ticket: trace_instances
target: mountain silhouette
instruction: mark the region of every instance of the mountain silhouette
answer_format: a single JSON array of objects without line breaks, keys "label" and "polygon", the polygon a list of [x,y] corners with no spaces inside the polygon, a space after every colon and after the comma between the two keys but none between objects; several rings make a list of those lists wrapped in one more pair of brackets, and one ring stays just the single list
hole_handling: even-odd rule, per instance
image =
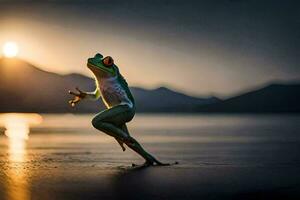
[{"label": "mountain silhouette", "polygon": [[[71,108],[67,102],[73,97],[68,94],[68,90],[73,89],[77,86],[86,91],[93,91],[95,87],[94,79],[78,74],[61,75],[54,73],[45,71],[23,60],[14,58],[0,58],[0,91],[1,97],[0,108],[0,112],[28,112],[51,113],[61,113],[72,112],[87,113],[91,112],[94,113],[98,112],[104,108],[103,102],[99,101],[80,102],[75,108]],[[135,98],[138,112],[188,112],[221,113],[295,113],[300,112],[300,84],[278,84],[274,83],[252,91],[243,93],[227,99],[222,100],[215,97],[201,98],[189,96],[172,90],[165,87],[149,90],[137,87],[130,87]]]},{"label": "mountain silhouette", "polygon": [[232,113],[300,113],[300,83],[278,84],[274,83],[258,89],[238,95],[228,99],[214,103],[209,105],[200,106],[194,111],[201,112],[209,112]]},{"label": "mountain silhouette", "polygon": [[[0,58],[0,93],[1,95],[0,112],[28,112],[51,113],[80,112],[91,112],[96,113],[103,109],[104,107],[101,101],[80,102],[75,108],[71,108],[67,101],[73,97],[68,94],[68,90],[73,89],[77,86],[84,91],[93,91],[95,87],[94,79],[78,74],[61,75],[54,73],[42,70],[23,60],[15,58]],[[162,87],[152,90],[148,90],[136,87],[130,87],[137,104],[137,111],[142,112],[191,112],[199,106],[220,101],[217,97],[202,98],[193,97]]]}]

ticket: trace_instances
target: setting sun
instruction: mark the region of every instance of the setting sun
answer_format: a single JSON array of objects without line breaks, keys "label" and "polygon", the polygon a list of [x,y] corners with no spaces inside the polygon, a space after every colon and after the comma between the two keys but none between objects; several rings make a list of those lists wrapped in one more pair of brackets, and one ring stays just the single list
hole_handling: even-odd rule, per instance
[{"label": "setting sun", "polygon": [[17,55],[19,51],[18,45],[14,42],[6,42],[3,46],[3,53],[5,57],[7,57],[11,58],[17,56]]}]

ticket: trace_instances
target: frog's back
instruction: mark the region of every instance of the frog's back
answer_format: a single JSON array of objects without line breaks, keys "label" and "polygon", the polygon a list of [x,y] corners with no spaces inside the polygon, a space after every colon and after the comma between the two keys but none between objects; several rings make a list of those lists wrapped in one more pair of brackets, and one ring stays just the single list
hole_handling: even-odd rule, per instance
[{"label": "frog's back", "polygon": [[118,76],[118,81],[124,90],[125,90],[126,94],[132,103],[134,105],[135,105],[135,101],[133,96],[130,90],[127,82],[124,77],[123,77],[119,71],[119,69],[117,70]]}]

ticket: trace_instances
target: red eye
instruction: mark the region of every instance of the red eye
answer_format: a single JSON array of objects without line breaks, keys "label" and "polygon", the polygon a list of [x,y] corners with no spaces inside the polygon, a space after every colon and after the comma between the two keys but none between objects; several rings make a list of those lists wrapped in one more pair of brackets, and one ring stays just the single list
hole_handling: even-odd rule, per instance
[{"label": "red eye", "polygon": [[106,67],[111,67],[114,63],[114,61],[112,57],[110,56],[105,57],[102,61],[103,63]]}]

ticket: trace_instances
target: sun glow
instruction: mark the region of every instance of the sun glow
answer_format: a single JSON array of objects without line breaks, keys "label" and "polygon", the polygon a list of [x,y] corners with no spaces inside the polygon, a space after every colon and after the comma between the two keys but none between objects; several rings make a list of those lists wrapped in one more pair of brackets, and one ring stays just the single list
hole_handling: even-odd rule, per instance
[{"label": "sun glow", "polygon": [[11,42],[6,42],[3,46],[3,52],[4,56],[9,58],[16,57],[19,51],[18,45],[14,42],[10,41]]}]

